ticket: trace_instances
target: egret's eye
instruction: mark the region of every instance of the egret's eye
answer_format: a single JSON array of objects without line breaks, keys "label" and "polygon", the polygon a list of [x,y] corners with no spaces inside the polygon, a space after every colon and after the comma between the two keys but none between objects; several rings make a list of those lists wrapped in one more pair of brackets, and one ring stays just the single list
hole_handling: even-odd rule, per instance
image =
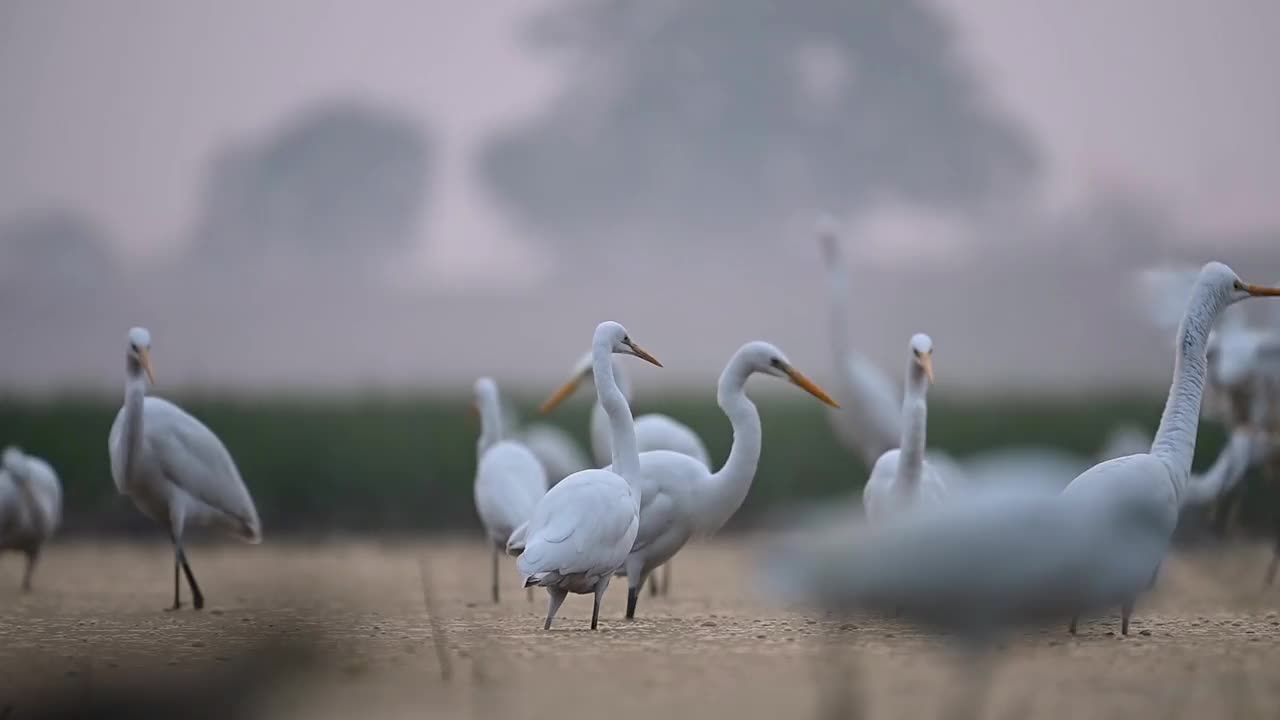
[{"label": "egret's eye", "polygon": [[772,357],[769,364],[775,368],[781,369],[782,363],[780,359],[776,357]]},{"label": "egret's eye", "polygon": [[1234,290],[1238,291],[1242,291],[1245,289],[1243,283],[1239,279],[1233,280],[1233,286]]}]

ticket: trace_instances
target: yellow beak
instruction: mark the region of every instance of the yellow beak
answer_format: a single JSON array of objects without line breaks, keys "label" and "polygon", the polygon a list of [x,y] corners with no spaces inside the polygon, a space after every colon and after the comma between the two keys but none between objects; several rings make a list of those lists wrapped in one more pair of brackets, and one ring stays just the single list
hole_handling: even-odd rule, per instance
[{"label": "yellow beak", "polygon": [[792,383],[803,389],[822,402],[833,408],[840,408],[839,404],[829,396],[829,394],[801,372],[790,366],[787,365],[782,368],[784,373],[788,376]]},{"label": "yellow beak", "polygon": [[586,374],[580,374],[572,378],[558,389],[540,406],[539,411],[542,415],[550,412],[567,398],[572,395],[578,385],[584,378]]},{"label": "yellow beak", "polygon": [[636,355],[638,357],[658,367],[663,367],[662,363],[658,361],[655,357],[630,340],[626,340],[625,343]]},{"label": "yellow beak", "polygon": [[142,367],[147,376],[149,383],[153,385],[155,384],[154,376],[148,348],[143,347],[138,350],[139,359]]},{"label": "yellow beak", "polygon": [[1272,288],[1249,284],[1244,284],[1243,287],[1251,296],[1280,296],[1280,288]]},{"label": "yellow beak", "polygon": [[932,366],[932,357],[931,352],[921,356],[918,361],[922,368],[930,384],[934,384],[934,374]]}]

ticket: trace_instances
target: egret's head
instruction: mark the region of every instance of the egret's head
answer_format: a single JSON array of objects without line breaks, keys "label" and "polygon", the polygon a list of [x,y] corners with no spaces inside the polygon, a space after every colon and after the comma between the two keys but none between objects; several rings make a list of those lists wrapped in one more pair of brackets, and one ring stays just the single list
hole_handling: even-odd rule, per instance
[{"label": "egret's head", "polygon": [[0,454],[0,467],[14,475],[19,475],[25,456],[22,450],[16,446],[9,446],[4,449],[2,456]]},{"label": "egret's head", "polygon": [[933,347],[931,338],[927,334],[917,333],[911,337],[909,346],[913,361],[932,385],[934,381],[932,358]]},{"label": "egret's head", "polygon": [[593,334],[592,352],[588,352],[575,366],[572,377],[545,401],[540,408],[541,413],[548,413],[572,394],[578,385],[593,374],[594,349],[603,347],[613,354],[632,355],[659,367],[663,366],[658,360],[629,338],[629,334],[623,326],[613,321],[605,321],[598,326]]},{"label": "egret's head", "polygon": [[762,373],[783,379],[799,387],[829,406],[839,408],[838,403],[825,391],[805,375],[795,368],[780,349],[769,343],[761,341],[753,341],[745,344],[738,350],[736,357],[744,366],[747,373]]},{"label": "egret's head", "polygon": [[127,355],[128,367],[131,373],[145,372],[149,382],[154,384],[154,376],[150,358],[151,340],[149,331],[141,327],[133,327],[128,334],[128,350]]},{"label": "egret's head", "polygon": [[473,389],[473,398],[472,409],[478,414],[482,408],[487,407],[491,403],[495,405],[498,403],[498,388],[496,383],[491,377],[481,377],[474,382]]},{"label": "egret's head", "polygon": [[1280,288],[1274,288],[1255,285],[1243,282],[1231,268],[1221,262],[1208,262],[1201,270],[1199,276],[1199,284],[1205,287],[1222,301],[1222,308],[1251,297],[1266,296],[1280,296]]}]

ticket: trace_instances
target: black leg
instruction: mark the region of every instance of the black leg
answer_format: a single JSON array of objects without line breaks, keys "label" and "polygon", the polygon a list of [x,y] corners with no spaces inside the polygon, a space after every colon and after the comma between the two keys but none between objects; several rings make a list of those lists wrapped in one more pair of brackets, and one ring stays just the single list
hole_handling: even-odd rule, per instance
[{"label": "black leg", "polygon": [[27,562],[22,582],[22,592],[29,593],[32,589],[32,576],[39,557],[39,547],[26,550]]},{"label": "black leg", "polygon": [[[640,588],[637,586],[632,586],[628,588],[626,619],[634,619]],[[651,578],[649,582],[653,582]]]},{"label": "black leg", "polygon": [[203,608],[204,604],[204,600],[203,595],[192,572],[181,545],[177,545],[177,557],[183,571],[187,579],[193,598],[193,607],[198,610]]},{"label": "black leg", "polygon": [[493,603],[499,604],[499,558],[498,549],[495,544],[492,549],[492,565],[491,571],[492,578],[491,593]]},{"label": "black leg", "polygon": [[602,592],[596,592],[593,599],[593,608],[590,630],[596,630],[598,622],[599,612],[602,596]]},{"label": "black leg", "polygon": [[1069,633],[1073,636],[1077,634],[1078,616],[1072,616],[1069,627]]},{"label": "black leg", "polygon": [[1130,620],[1134,607],[1134,601],[1132,600],[1122,605],[1121,609],[1122,619],[1121,634],[1126,637],[1129,633]]},{"label": "black leg", "polygon": [[180,595],[180,566],[179,553],[181,552],[175,543],[174,565],[173,563],[174,577],[174,596],[172,610],[177,610],[181,608]]}]

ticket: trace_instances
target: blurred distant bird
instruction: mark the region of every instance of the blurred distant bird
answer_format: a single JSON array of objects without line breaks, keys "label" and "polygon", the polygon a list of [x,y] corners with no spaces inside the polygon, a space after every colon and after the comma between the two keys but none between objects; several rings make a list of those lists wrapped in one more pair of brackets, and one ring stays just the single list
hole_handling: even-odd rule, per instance
[{"label": "blurred distant bird", "polygon": [[[649,413],[635,418],[634,424],[638,450],[642,453],[658,450],[668,450],[692,457],[706,468],[710,467],[710,457],[705,445],[691,428],[665,414]],[[592,407],[589,426],[592,452],[598,467],[604,467],[611,462],[611,432],[608,418],[600,403],[596,402]],[[593,376],[593,360],[589,351],[575,366],[571,378],[545,401],[541,408],[542,413],[548,413],[570,396],[579,385]],[[615,381],[629,404],[633,399],[632,387],[625,369],[619,362],[611,361]],[[665,595],[670,593],[671,575],[670,565],[665,565],[661,592]],[[650,585],[651,594],[657,594],[659,586],[655,579]]]},{"label": "blurred distant bird", "polygon": [[22,590],[28,592],[32,589],[31,581],[43,543],[51,537],[58,527],[61,516],[62,493],[59,479],[50,465],[42,459],[26,454],[17,446],[6,447],[0,460],[0,550],[17,550],[25,553],[27,561],[22,582]]},{"label": "blurred distant bird", "polygon": [[150,357],[151,337],[147,329],[136,327],[129,331],[126,358],[126,386],[124,403],[112,425],[108,441],[112,476],[119,492],[131,497],[140,510],[167,530],[175,550],[173,610],[180,608],[179,567],[185,573],[196,610],[204,607],[204,599],[183,550],[183,535],[187,525],[210,525],[232,533],[248,543],[261,542],[261,528],[256,508],[229,452],[215,434],[201,422],[167,400],[146,395],[149,384],[154,382]]},{"label": "blurred distant bird", "polygon": [[700,462],[686,455],[668,450],[656,450],[639,453],[641,502],[638,531],[629,555],[619,573],[628,577],[627,619],[634,618],[640,589],[651,572],[667,563],[692,537],[709,535],[719,530],[741,506],[754,481],[763,444],[762,428],[758,411],[746,394],[745,385],[754,373],[785,379],[831,407],[836,403],[824,391],[798,370],[777,347],[760,340],[743,344],[731,357],[718,380],[717,400],[733,428],[733,443],[727,460],[718,471],[713,472]]},{"label": "blurred distant bird", "polygon": [[1152,584],[1177,524],[1180,508],[1187,497],[1207,368],[1207,348],[1210,332],[1218,315],[1229,306],[1252,296],[1280,296],[1280,290],[1246,284],[1226,265],[1210,261],[1198,274],[1177,333],[1173,379],[1164,410],[1150,452],[1113,459],[1094,466],[1072,481],[1062,493],[1065,498],[1095,498],[1101,503],[1113,503],[1127,512],[1131,523],[1149,529],[1151,537],[1142,539],[1143,561],[1149,574],[1145,582],[1130,584],[1128,596],[1122,602],[1122,634],[1128,634],[1129,620],[1136,597]]},{"label": "blurred distant bird", "polygon": [[528,521],[537,502],[547,492],[547,477],[542,465],[529,449],[520,442],[504,439],[498,386],[491,378],[483,377],[474,383],[474,401],[481,417],[481,432],[477,449],[477,467],[473,491],[477,511],[492,549],[492,600],[499,603],[498,570],[500,553],[504,552],[515,529]]},{"label": "blurred distant bird", "polygon": [[553,487],[539,500],[528,523],[515,533],[507,551],[520,554],[517,564],[524,586],[545,586],[551,598],[544,628],[549,630],[556,614],[569,593],[594,594],[591,629],[597,628],[600,603],[612,577],[628,558],[639,528],[640,490],[640,466],[634,422],[626,399],[613,377],[612,353],[633,355],[661,367],[658,361],[632,341],[624,327],[615,322],[603,322],[596,328],[592,339],[593,375],[599,401],[607,415],[612,433],[613,470],[589,469],[572,474]]},{"label": "blurred distant bird", "polygon": [[504,398],[501,407],[502,425],[504,436],[518,439],[536,456],[546,472],[549,484],[552,485],[574,472],[592,467],[591,461],[570,433],[555,425],[545,422],[521,423],[516,408]]},{"label": "blurred distant bird", "polygon": [[925,458],[927,423],[927,392],[934,379],[932,360],[933,347],[931,338],[924,334],[916,334],[910,339],[902,413],[903,433],[898,448],[887,451],[877,459],[863,491],[863,502],[868,520],[875,522],[915,506],[940,502],[947,494],[947,486],[939,474]]}]

